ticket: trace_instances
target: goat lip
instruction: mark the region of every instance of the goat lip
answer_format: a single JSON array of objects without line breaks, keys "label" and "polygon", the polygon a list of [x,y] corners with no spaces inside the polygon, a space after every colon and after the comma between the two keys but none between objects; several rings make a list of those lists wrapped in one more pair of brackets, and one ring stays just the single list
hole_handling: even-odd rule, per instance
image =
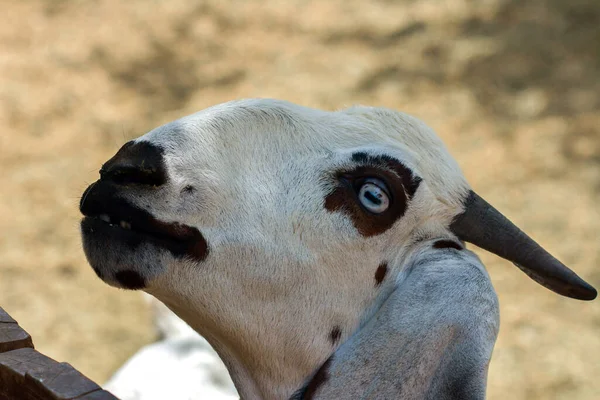
[{"label": "goat lip", "polygon": [[143,243],[150,243],[168,250],[176,257],[182,257],[186,256],[195,259],[202,259],[206,256],[207,250],[206,242],[200,232],[196,228],[175,222],[164,222],[159,220],[147,211],[135,206],[119,196],[118,188],[98,182],[87,189],[81,202],[80,209],[84,217],[81,222],[82,235],[105,242],[123,242],[133,249]]},{"label": "goat lip", "polygon": [[151,237],[162,240],[168,240],[178,242],[186,242],[194,239],[199,234],[198,229],[174,222],[172,223],[163,222],[155,218],[150,216],[146,219],[140,218],[134,211],[126,217],[120,217],[116,214],[109,212],[97,215],[85,215],[82,221],[88,221],[100,229],[111,229],[121,231],[129,232],[134,235],[137,234]]},{"label": "goat lip", "polygon": [[108,214],[103,214],[100,216],[85,216],[82,221],[92,224],[100,229],[110,229],[128,232],[134,235],[146,235],[158,239],[184,242],[193,238],[194,234],[193,229],[184,225],[164,223],[157,220],[150,220],[143,224],[137,223],[134,225],[130,222],[123,220],[116,220],[119,222],[115,222],[115,217],[109,217],[107,218]]},{"label": "goat lip", "polygon": [[188,249],[193,242],[193,240],[154,231],[150,231],[129,229],[124,229],[120,225],[109,223],[96,216],[87,216],[82,219],[81,224],[82,233],[89,238],[95,238],[101,241],[106,245],[110,245],[111,242],[120,242],[125,244],[133,250],[143,243],[149,243],[168,250],[176,256],[180,257],[187,255]]}]

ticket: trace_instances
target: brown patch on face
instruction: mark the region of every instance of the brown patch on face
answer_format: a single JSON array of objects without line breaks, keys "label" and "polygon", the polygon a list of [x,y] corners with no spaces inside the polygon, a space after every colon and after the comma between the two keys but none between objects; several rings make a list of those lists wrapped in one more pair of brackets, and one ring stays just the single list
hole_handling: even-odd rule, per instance
[{"label": "brown patch on face", "polygon": [[383,263],[378,266],[378,267],[375,274],[375,279],[376,285],[374,286],[379,286],[385,278],[386,275],[388,270],[388,267],[387,263]]},{"label": "brown patch on face", "polygon": [[187,249],[187,255],[196,260],[201,261],[205,260],[208,255],[209,251],[208,243],[203,235],[198,231],[195,240],[189,243]]},{"label": "brown patch on face", "polygon": [[315,395],[318,390],[329,378],[329,373],[328,369],[331,362],[334,356],[332,356],[322,365],[306,387],[303,394],[300,398],[304,400],[309,400],[313,399]]},{"label": "brown patch on face", "polygon": [[436,241],[433,245],[433,248],[440,249],[448,248],[452,248],[458,250],[463,250],[462,246],[456,242],[452,240],[444,239],[445,240],[440,240]]},{"label": "brown patch on face", "polygon": [[335,326],[331,331],[329,336],[331,341],[333,345],[337,344],[341,337],[341,330],[339,326]]},{"label": "brown patch on face", "polygon": [[[365,153],[355,153],[352,157],[353,161],[359,164],[356,168],[339,171],[335,174],[335,179],[339,184],[326,196],[324,207],[331,212],[341,212],[347,214],[351,219],[355,227],[361,235],[368,237],[380,234],[391,228],[398,218],[403,216],[407,207],[407,203],[411,200],[422,179],[414,176],[410,170],[399,161],[391,157],[382,155],[376,156],[371,156]],[[390,204],[389,208],[383,212],[378,214],[370,212],[360,203],[358,195],[360,188],[367,178],[375,178],[383,181],[388,186]]]}]

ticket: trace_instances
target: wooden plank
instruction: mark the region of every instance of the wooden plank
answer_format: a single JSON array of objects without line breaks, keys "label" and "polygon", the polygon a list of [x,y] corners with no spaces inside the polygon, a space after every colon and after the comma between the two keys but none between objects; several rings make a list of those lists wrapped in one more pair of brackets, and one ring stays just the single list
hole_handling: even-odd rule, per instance
[{"label": "wooden plank", "polygon": [[0,353],[2,353],[22,348],[34,348],[30,335],[15,323],[0,323]]},{"label": "wooden plank", "polygon": [[109,392],[104,390],[100,390],[95,392],[94,392],[84,395],[82,397],[78,397],[74,400],[119,400],[118,398],[113,395]]},{"label": "wooden plank", "polygon": [[5,310],[0,307],[0,323],[16,323],[16,322]]},{"label": "wooden plank", "polygon": [[33,343],[30,335],[18,325],[16,321],[4,310],[0,307],[0,353],[27,347],[34,348]]},{"label": "wooden plank", "polygon": [[0,400],[98,400],[118,400],[117,398],[86,377],[67,363],[60,363],[34,350],[30,335],[20,327],[11,316],[0,307]]},{"label": "wooden plank", "polygon": [[72,399],[101,389],[98,385],[86,377],[67,363],[58,363],[54,362],[48,368],[40,369],[34,369],[28,372],[25,377],[25,385],[35,387],[39,393],[47,395],[49,399],[57,400]]},{"label": "wooden plank", "polygon": [[[66,363],[59,363],[31,348],[23,348],[0,354],[0,393],[24,400],[68,400],[78,398],[96,392],[103,392],[99,386]],[[110,399],[110,393],[98,394],[99,398]]]},{"label": "wooden plank", "polygon": [[25,377],[28,371],[37,368],[46,368],[48,358],[30,348],[23,348],[0,354],[0,392],[9,398],[15,398],[27,400],[33,399],[37,400],[41,398],[35,394],[33,389],[25,385]]}]

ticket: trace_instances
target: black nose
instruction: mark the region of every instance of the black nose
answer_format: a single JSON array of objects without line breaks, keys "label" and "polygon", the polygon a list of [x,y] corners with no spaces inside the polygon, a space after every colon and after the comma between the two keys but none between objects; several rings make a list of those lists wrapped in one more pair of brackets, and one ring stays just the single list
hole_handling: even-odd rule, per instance
[{"label": "black nose", "polygon": [[111,182],[120,185],[136,184],[154,186],[159,186],[165,184],[167,180],[167,174],[163,156],[164,150],[157,146],[147,142],[136,142],[130,141],[121,147],[121,149],[109,160],[103,165],[100,171],[101,180]]}]

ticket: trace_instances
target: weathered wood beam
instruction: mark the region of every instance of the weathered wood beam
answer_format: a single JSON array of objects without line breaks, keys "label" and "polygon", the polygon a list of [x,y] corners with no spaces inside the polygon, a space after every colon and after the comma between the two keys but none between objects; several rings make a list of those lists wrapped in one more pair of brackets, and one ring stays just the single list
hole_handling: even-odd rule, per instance
[{"label": "weathered wood beam", "polygon": [[86,377],[67,363],[60,363],[42,354],[35,350],[31,337],[11,316],[0,307],[0,400],[118,400],[117,398]]}]

